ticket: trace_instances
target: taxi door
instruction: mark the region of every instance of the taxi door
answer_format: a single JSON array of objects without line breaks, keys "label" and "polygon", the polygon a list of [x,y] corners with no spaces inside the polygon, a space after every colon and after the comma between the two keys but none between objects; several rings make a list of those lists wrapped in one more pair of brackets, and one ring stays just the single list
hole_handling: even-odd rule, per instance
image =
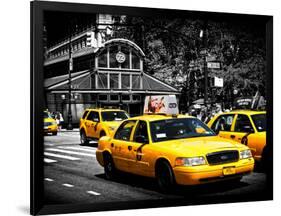
[{"label": "taxi door", "polygon": [[87,133],[87,137],[96,138],[97,138],[97,131],[96,133],[97,129],[97,123],[98,125],[100,120],[99,115],[100,114],[96,111],[90,111],[90,113],[88,115],[86,120],[85,121],[85,125]]},{"label": "taxi door", "polygon": [[[235,119],[235,123],[234,130],[231,136],[232,139],[240,143],[245,144],[247,145],[248,143],[249,136],[254,133],[254,128],[252,123],[250,120],[249,116],[244,114],[238,114],[237,118]],[[249,146],[253,154],[256,150],[257,149],[252,146],[252,147]]]},{"label": "taxi door", "polygon": [[231,138],[232,133],[231,131],[233,127],[234,117],[235,119],[235,114],[224,114],[217,117],[217,118],[212,125],[211,128],[218,136],[229,139]]},{"label": "taxi door", "polygon": [[136,124],[136,120],[130,120],[123,122],[117,130],[112,141],[110,145],[113,157],[114,162],[116,167],[121,170],[124,171],[130,172],[129,169],[129,163],[128,161],[129,159],[127,155],[129,146],[132,146],[131,138],[132,132]]},{"label": "taxi door", "polygon": [[132,142],[128,145],[126,156],[128,160],[128,164],[130,172],[141,175],[148,176],[151,171],[149,164],[150,166],[149,155],[153,155],[151,154],[153,153],[150,154],[150,147],[149,142],[148,129],[147,122],[145,121],[140,120],[134,130],[131,138]]}]

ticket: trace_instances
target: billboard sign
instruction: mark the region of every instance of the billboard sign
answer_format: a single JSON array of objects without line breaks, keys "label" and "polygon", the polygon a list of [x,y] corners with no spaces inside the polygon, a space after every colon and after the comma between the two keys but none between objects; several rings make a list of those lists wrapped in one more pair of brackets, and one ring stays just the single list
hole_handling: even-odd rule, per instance
[{"label": "billboard sign", "polygon": [[179,113],[178,107],[177,100],[175,95],[158,95],[156,96],[146,96],[145,100],[144,109],[144,114],[158,113],[162,113],[166,114],[175,115]]}]

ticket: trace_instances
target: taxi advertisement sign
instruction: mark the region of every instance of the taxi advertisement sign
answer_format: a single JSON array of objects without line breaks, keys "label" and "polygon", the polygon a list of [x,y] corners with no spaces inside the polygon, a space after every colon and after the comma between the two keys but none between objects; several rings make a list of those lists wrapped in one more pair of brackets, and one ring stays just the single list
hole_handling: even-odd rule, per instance
[{"label": "taxi advertisement sign", "polygon": [[178,107],[177,100],[175,95],[159,95],[155,96],[146,96],[145,101],[144,108],[144,112],[145,114],[154,113],[162,113],[166,114],[175,115],[179,113]]}]

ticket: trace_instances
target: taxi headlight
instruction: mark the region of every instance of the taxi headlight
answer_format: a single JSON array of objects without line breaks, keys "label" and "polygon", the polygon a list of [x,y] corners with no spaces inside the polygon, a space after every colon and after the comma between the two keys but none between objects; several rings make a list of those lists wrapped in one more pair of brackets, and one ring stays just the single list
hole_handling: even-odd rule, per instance
[{"label": "taxi headlight", "polygon": [[246,150],[240,151],[240,159],[245,159],[253,157],[252,156],[250,149],[248,149]]},{"label": "taxi headlight", "polygon": [[202,165],[206,164],[206,162],[204,158],[205,157],[200,156],[198,157],[191,157],[187,158],[181,157],[176,158],[175,165],[178,166],[195,166]]}]

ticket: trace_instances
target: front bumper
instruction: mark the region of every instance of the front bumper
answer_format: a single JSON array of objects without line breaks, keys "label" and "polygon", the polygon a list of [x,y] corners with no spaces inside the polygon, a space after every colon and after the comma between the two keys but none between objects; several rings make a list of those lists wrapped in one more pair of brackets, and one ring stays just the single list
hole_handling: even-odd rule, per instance
[{"label": "front bumper", "polygon": [[[244,175],[249,174],[253,171],[254,167],[254,161],[253,157],[248,159],[244,159],[237,162],[230,163],[226,164],[214,165],[208,165],[189,167],[173,167],[176,182],[180,185],[194,185],[214,182],[227,180],[235,178],[241,177]],[[229,174],[224,173],[224,169],[228,168],[231,167],[232,171],[234,171],[233,173]]]},{"label": "front bumper", "polygon": [[50,126],[44,127],[44,133],[56,133],[58,131],[58,127],[55,125]]}]

